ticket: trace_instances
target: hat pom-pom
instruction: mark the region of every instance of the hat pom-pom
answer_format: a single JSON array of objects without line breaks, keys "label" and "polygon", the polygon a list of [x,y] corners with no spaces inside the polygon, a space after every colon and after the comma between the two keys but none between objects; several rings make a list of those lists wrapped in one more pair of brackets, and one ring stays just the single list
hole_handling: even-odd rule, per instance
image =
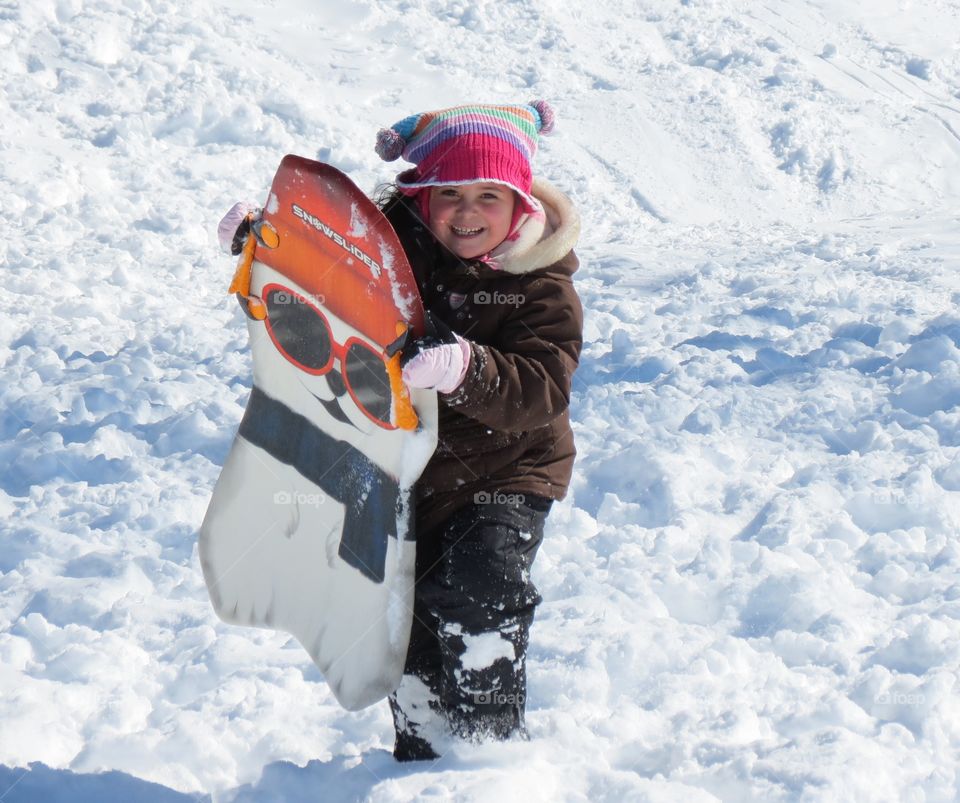
[{"label": "hat pom-pom", "polygon": [[388,162],[394,161],[401,156],[406,143],[403,137],[394,128],[382,129],[378,132],[376,145],[375,149],[377,154],[384,160]]},{"label": "hat pom-pom", "polygon": [[539,131],[542,134],[549,134],[554,130],[555,122],[555,114],[553,109],[546,100],[532,100],[529,105],[539,113],[540,122]]}]

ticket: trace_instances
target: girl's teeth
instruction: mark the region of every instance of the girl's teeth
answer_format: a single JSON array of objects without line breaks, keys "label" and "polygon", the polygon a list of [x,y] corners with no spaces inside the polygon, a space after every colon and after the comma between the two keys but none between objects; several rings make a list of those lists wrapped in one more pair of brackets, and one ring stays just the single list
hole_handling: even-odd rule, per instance
[{"label": "girl's teeth", "polygon": [[454,226],[450,228],[452,228],[455,234],[463,236],[475,234],[479,233],[482,229],[478,228],[474,229],[464,229]]}]

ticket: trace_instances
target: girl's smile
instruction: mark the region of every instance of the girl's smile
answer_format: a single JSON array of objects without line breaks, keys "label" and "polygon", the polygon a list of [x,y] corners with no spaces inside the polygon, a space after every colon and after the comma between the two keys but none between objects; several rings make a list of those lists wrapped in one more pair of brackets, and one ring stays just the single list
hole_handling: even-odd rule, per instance
[{"label": "girl's smile", "polygon": [[453,253],[464,259],[472,259],[488,253],[499,245],[509,235],[513,216],[515,200],[514,192],[509,187],[494,183],[436,186],[430,188],[429,209],[429,226],[434,236]]}]

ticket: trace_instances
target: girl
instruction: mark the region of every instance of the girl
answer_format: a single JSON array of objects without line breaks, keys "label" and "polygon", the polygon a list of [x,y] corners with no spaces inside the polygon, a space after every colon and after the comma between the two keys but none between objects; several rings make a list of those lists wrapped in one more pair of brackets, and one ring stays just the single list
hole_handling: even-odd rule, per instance
[{"label": "girl", "polygon": [[[378,133],[376,152],[388,162],[402,156],[416,166],[401,173],[378,202],[399,238],[415,274],[428,315],[429,333],[403,347],[403,380],[410,386],[439,391],[439,445],[418,483],[416,494],[417,555],[414,620],[403,680],[389,700],[396,731],[394,754],[399,761],[437,758],[451,739],[524,738],[525,660],[530,625],[540,597],[529,576],[552,501],[565,497],[575,453],[567,408],[582,341],[582,309],[571,278],[579,263],[572,250],[579,233],[579,217],[568,198],[543,180],[533,180],[530,163],[540,135],[553,129],[553,112],[543,100],[526,105],[472,105],[413,115]],[[237,223],[221,222],[221,240],[228,248]]]}]

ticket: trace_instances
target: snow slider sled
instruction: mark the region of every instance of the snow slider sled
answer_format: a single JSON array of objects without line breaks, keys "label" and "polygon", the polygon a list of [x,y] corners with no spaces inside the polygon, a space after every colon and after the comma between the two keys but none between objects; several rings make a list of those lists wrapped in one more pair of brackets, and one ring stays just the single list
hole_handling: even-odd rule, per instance
[{"label": "snow slider sled", "polygon": [[289,155],[281,161],[260,221],[254,221],[230,289],[246,301],[254,383],[241,424],[218,480],[199,534],[199,559],[216,614],[227,622],[283,630],[297,638],[323,673],[338,701],[347,709],[360,709],[382,699],[400,684],[412,617],[415,550],[412,487],[436,447],[436,392],[406,389],[400,378],[399,354],[389,348],[403,332],[423,333],[424,315],[415,280],[395,233],[378,209],[345,175],[328,165]]}]

